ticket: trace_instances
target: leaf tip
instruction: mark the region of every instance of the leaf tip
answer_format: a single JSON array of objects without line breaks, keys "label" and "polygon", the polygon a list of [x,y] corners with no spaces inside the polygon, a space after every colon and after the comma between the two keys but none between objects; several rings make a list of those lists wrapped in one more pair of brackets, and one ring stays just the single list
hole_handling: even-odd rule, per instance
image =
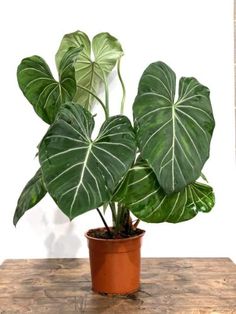
[{"label": "leaf tip", "polygon": [[13,219],[13,224],[16,228],[16,226],[20,218],[17,213],[18,213],[19,209],[17,206]]}]

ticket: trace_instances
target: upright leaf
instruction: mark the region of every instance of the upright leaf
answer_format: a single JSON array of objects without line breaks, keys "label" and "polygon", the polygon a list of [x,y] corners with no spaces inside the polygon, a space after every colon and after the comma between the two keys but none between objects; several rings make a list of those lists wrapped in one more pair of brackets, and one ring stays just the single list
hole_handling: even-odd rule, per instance
[{"label": "upright leaf", "polygon": [[83,87],[96,94],[100,83],[112,70],[116,64],[117,60],[124,54],[121,46],[117,39],[108,33],[101,33],[96,35],[93,39],[91,44],[87,35],[80,31],[73,32],[75,33],[66,34],[63,38],[57,53],[56,56],[56,62],[58,66],[63,56],[68,49],[72,47],[83,47],[83,49],[75,64],[76,81],[78,85],[77,91],[74,100],[88,109],[91,109],[92,97]]},{"label": "upright leaf", "polygon": [[134,132],[130,122],[127,117],[121,115],[112,117],[105,121],[96,140],[92,140],[91,136],[94,126],[94,120],[91,114],[81,106],[77,106],[72,103],[62,107],[56,120],[50,128],[39,146],[39,157],[47,189],[63,212],[71,219],[91,209],[98,207],[111,200],[112,194],[118,184],[132,164],[135,157],[136,147]]},{"label": "upright leaf", "polygon": [[212,134],[214,127],[214,120],[209,97],[209,92],[208,88],[199,83],[195,78],[181,78],[179,84],[179,98],[175,102],[175,90],[176,80],[175,73],[165,64],[161,62],[157,62],[150,65],[144,72],[139,83],[138,94],[133,105],[133,109],[138,142],[142,158],[146,160],[156,174],[158,181],[166,193],[168,194],[182,190],[187,185],[193,182],[200,176],[202,168],[209,155],[209,148]]},{"label": "upright leaf", "polygon": [[126,178],[119,188],[115,196],[115,201],[118,201],[126,206],[135,216],[144,221],[154,223],[166,222],[177,223],[191,219],[196,216],[199,211],[204,212],[209,212],[214,205],[214,195],[211,187],[207,185],[195,182],[185,187],[182,191],[168,195],[163,190],[157,180],[155,174],[145,161],[140,160],[135,166],[130,169]]},{"label": "upright leaf", "polygon": [[19,220],[25,213],[28,210],[34,206],[44,197],[47,192],[43,181],[41,169],[39,169],[31,180],[27,183],[22,192],[18,200],[18,201],[13,220],[14,225],[16,225]]},{"label": "upright leaf", "polygon": [[68,50],[61,60],[58,68],[59,76],[59,82],[55,80],[46,62],[40,56],[34,56],[23,59],[17,69],[17,76],[19,85],[22,91],[25,96],[33,106],[37,114],[47,123],[51,124],[54,120],[57,113],[60,107],[64,102],[72,100],[76,91],[75,73],[74,66],[74,59],[77,58],[81,48],[77,48]]},{"label": "upright leaf", "polygon": [[106,33],[100,33],[95,36],[92,41],[92,47],[97,71],[102,77],[102,73],[103,71],[106,75],[110,73],[115,66],[118,59],[123,55],[123,51],[121,45],[117,39],[109,34],[109,33],[104,32]]}]

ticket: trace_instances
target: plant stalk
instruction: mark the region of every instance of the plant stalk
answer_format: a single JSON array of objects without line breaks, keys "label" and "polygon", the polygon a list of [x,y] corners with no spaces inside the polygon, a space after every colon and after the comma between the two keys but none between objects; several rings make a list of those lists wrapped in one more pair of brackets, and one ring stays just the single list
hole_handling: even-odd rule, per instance
[{"label": "plant stalk", "polygon": [[120,68],[120,64],[121,58],[118,59],[117,68],[118,78],[119,78],[122,88],[122,97],[120,110],[120,114],[123,114],[124,112],[124,107],[126,95],[126,91],[125,86],[123,80],[121,76]]},{"label": "plant stalk", "polygon": [[98,207],[97,210],[101,219],[102,219],[104,225],[109,235],[112,235],[111,231],[106,222],[102,214],[99,209]]},{"label": "plant stalk", "polygon": [[102,80],[104,84],[105,94],[105,103],[106,111],[109,118],[109,92],[107,80],[106,76],[103,70],[99,64],[98,65],[98,66],[100,70],[102,73],[102,78],[100,77]]},{"label": "plant stalk", "polygon": [[109,116],[109,91],[106,77],[105,76],[103,72],[104,77],[104,81],[105,93],[105,102],[106,110],[108,114],[108,118]]},{"label": "plant stalk", "polygon": [[116,211],[116,207],[114,202],[110,202],[112,203],[109,203],[112,214],[113,226],[116,226],[117,218]]},{"label": "plant stalk", "polygon": [[104,113],[107,120],[109,116],[109,112],[107,112],[107,109],[105,105],[99,97],[88,89],[84,87],[81,85],[77,84],[77,88],[78,87],[86,91],[94,97],[101,105],[104,111]]},{"label": "plant stalk", "polygon": [[135,223],[133,224],[133,228],[136,230],[139,223],[140,223],[140,219],[137,219]]},{"label": "plant stalk", "polygon": [[122,226],[123,228],[124,223],[125,209],[122,205],[118,204],[117,216],[115,228],[116,232],[122,231],[121,230]]}]

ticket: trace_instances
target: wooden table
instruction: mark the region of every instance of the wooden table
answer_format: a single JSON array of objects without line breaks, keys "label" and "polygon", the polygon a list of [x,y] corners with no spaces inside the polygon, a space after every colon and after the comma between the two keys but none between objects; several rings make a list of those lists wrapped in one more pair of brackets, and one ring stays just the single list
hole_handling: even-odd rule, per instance
[{"label": "wooden table", "polygon": [[6,260],[0,268],[0,313],[72,313],[124,313],[163,313],[236,313],[236,265],[227,258],[211,259],[165,258],[155,259],[142,259],[142,284],[140,292],[129,296],[105,296],[96,294],[90,291],[91,287],[88,259],[53,259],[31,260]]}]

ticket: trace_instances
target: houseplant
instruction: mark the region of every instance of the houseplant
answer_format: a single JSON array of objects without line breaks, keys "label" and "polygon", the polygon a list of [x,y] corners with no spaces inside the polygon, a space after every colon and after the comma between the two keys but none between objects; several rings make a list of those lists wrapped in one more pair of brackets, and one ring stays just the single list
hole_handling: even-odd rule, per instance
[{"label": "houseplant", "polygon": [[[177,101],[175,96],[176,76],[172,69],[163,62],[151,63],[144,72],[139,83],[138,92],[133,105],[134,128],[127,117],[123,115],[125,96],[125,88],[120,71],[120,61],[123,54],[122,48],[117,39],[107,33],[102,33],[95,36],[91,42],[85,33],[78,31],[64,36],[56,56],[56,62],[59,75],[58,83],[53,77],[48,66],[42,58],[35,56],[23,59],[18,68],[17,73],[19,86],[38,114],[50,127],[38,146],[38,153],[40,168],[32,179],[28,182],[19,198],[14,217],[14,224],[48,192],[60,208],[71,220],[89,210],[96,209],[106,227],[88,231],[86,235],[89,241],[90,257],[98,259],[91,266],[93,286],[93,291],[115,293],[129,293],[137,290],[139,286],[140,250],[140,241],[145,231],[136,228],[140,220],[152,223],[168,222],[175,223],[185,221],[195,217],[198,212],[209,212],[214,204],[214,195],[211,187],[205,183],[196,182],[200,177],[205,178],[201,172],[205,162],[208,158],[211,138],[214,127],[214,121],[209,96],[209,90],[194,78],[181,78],[179,82],[179,95]],[[109,98],[108,75],[115,67],[122,87],[121,114],[109,117]],[[95,99],[102,107],[106,116],[96,139],[91,139],[95,121],[92,112]],[[100,206],[112,209],[113,227],[108,226],[101,211]],[[104,103],[98,96],[102,85],[105,95]],[[112,258],[117,252],[121,253],[118,262]],[[95,59],[91,60],[91,49]],[[132,220],[131,213],[137,218]],[[119,282],[122,276],[125,282]],[[133,241],[136,248],[131,247]],[[109,267],[104,270],[104,265]],[[118,273],[118,279],[114,276]]]}]

